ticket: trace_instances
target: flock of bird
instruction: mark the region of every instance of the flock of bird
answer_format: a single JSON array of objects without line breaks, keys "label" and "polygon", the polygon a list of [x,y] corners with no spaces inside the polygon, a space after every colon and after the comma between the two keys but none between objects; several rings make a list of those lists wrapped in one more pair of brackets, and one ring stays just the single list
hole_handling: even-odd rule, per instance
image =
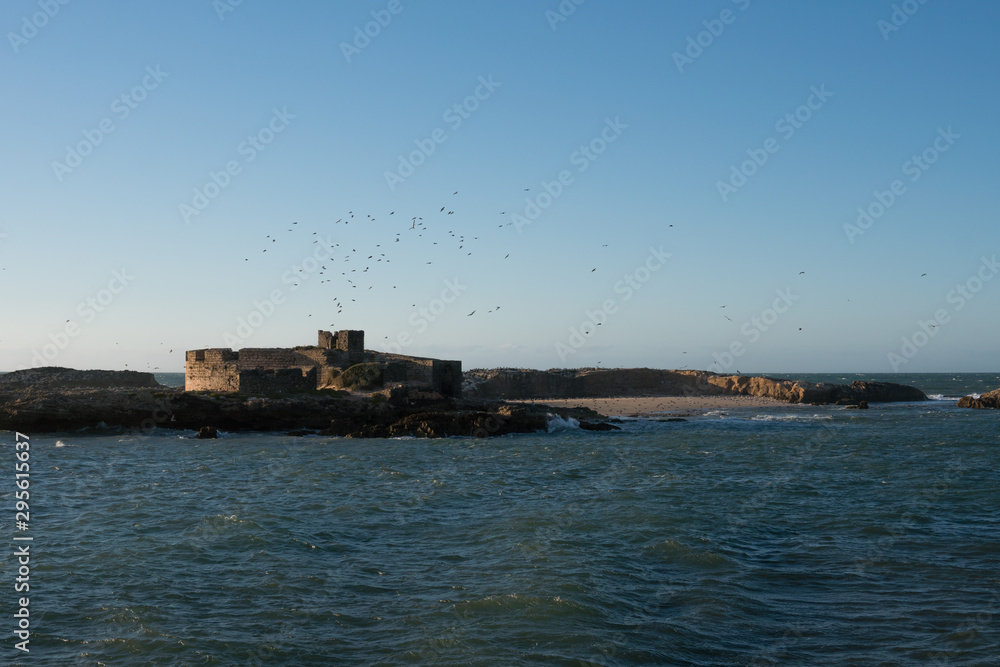
[{"label": "flock of bird", "polygon": [[[424,215],[398,216],[394,210],[387,213],[392,223],[400,219],[403,224],[392,224],[388,230],[380,225],[375,234],[362,234],[370,241],[367,249],[361,241],[346,243],[351,234],[348,230],[351,224],[367,226],[377,222],[376,216],[350,210],[326,229],[342,240],[331,245],[340,252],[318,263],[319,284],[330,285],[336,292],[331,296],[332,314],[341,315],[348,304],[357,302],[361,295],[380,298],[379,289],[390,289],[387,283],[380,282],[380,271],[395,259],[399,262],[400,252],[408,254],[416,253],[424,259],[434,250],[450,250],[460,259],[472,257],[481,243],[480,236],[461,233],[462,224],[455,217],[456,209],[447,203]],[[275,249],[281,235],[267,234],[261,253],[267,253],[269,249]],[[478,313],[492,314],[500,310],[502,305],[495,305],[486,310],[482,307],[473,308],[465,317],[473,317]],[[488,251],[508,261],[512,254],[503,250],[496,252],[498,245],[488,242]],[[300,230],[297,220],[286,227],[285,234],[294,234]],[[299,276],[301,282],[292,283],[296,288],[312,276]],[[433,265],[434,259],[443,258],[438,253],[424,265]],[[499,223],[498,228],[513,226],[513,222]],[[735,326],[734,320],[723,313],[724,318]],[[423,249],[412,248],[423,240]],[[588,273],[596,273],[599,267],[593,266]],[[391,284],[392,291],[400,288],[399,284]],[[318,237],[321,231],[312,231],[311,236]],[[499,211],[501,216],[507,216],[507,211]],[[320,239],[313,239],[314,244],[320,243]],[[411,307],[416,308],[418,303],[411,303]],[[451,196],[458,196],[459,192],[455,191]],[[601,248],[607,248],[609,244],[602,244]],[[251,262],[249,255],[244,261]],[[371,245],[372,240],[381,241]]]},{"label": "flock of bird", "polygon": [[[379,270],[392,262],[395,255],[392,250],[411,251],[409,242],[428,237],[431,247],[451,248],[459,257],[472,257],[475,245],[481,240],[479,236],[468,236],[454,229],[460,226],[446,216],[454,216],[456,212],[452,206],[445,204],[428,214],[409,216],[409,226],[392,225],[396,232],[381,230],[374,235],[364,234],[369,239],[381,237],[381,241],[367,248],[358,242],[348,244],[354,247],[347,248],[348,229],[352,222],[366,226],[377,222],[377,218],[370,213],[364,214],[351,210],[332,224],[332,231],[343,230],[335,235],[343,240],[332,245],[341,252],[324,260],[318,265],[319,284],[327,284],[338,289],[331,297],[332,313],[340,316],[349,303],[356,303],[360,295],[386,286],[378,281]],[[275,249],[281,235],[267,234],[261,254]],[[300,229],[296,220],[286,228],[285,233],[295,234]],[[472,317],[484,310],[477,307],[467,313],[465,317]],[[388,213],[388,218],[406,220],[393,210]],[[488,314],[497,312],[502,308],[499,304],[484,311]],[[310,277],[299,277],[302,281],[291,283],[297,288]],[[497,228],[513,226],[513,222],[498,223]],[[502,260],[510,260],[511,252],[504,252]],[[312,231],[311,236],[318,237],[321,231]],[[598,270],[596,266],[589,269],[592,275]],[[392,284],[390,289],[397,290],[400,285]],[[499,211],[500,216],[506,216],[508,211]],[[252,261],[250,256],[244,258],[245,263]],[[432,265],[434,260],[428,260],[424,265]],[[320,239],[313,239],[314,244],[320,243]],[[416,308],[418,303],[411,303],[411,307]],[[455,191],[451,196],[458,196],[459,192]],[[606,248],[610,245],[605,243],[600,246]]]},{"label": "flock of bird", "polygon": [[[381,298],[380,290],[388,289],[397,290],[401,286],[380,280],[385,266],[402,258],[412,262],[415,256],[433,258],[422,263],[431,266],[445,252],[451,251],[460,258],[472,257],[480,243],[480,236],[462,233],[461,226],[455,218],[447,218],[456,214],[454,207],[445,205],[425,215],[397,216],[396,211],[389,211],[390,224],[387,230],[381,223],[373,234],[367,231],[378,221],[376,216],[351,210],[321,231],[311,231],[310,236],[315,237],[329,233],[336,241],[331,244],[336,253],[319,262],[316,272],[320,284],[329,285],[334,288],[331,300],[333,314],[343,314],[345,307],[372,291],[371,298]],[[260,254],[277,249],[281,234],[267,234]],[[494,313],[500,310],[501,305],[494,305],[488,309],[477,307],[465,315],[472,318],[477,312]],[[284,235],[292,234],[303,235],[297,221],[287,226]],[[313,276],[299,274],[291,284],[296,289]],[[353,234],[352,223],[369,233]],[[508,261],[512,254],[506,251],[501,259]],[[514,222],[505,222],[497,227],[511,226]],[[244,262],[253,262],[252,257],[246,255]],[[322,239],[314,237],[313,244],[319,244]],[[406,221],[410,223],[394,224],[395,220]],[[368,238],[348,243],[348,239]],[[417,249],[412,246],[419,245],[425,246]]]}]

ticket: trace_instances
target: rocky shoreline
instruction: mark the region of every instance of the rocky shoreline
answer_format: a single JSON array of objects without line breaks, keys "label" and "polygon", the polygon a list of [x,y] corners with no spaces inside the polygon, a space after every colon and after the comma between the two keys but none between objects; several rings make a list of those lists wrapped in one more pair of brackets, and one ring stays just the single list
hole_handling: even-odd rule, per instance
[{"label": "rocky shoreline", "polygon": [[964,408],[985,409],[1000,409],[1000,388],[976,397],[972,396],[967,396],[963,397],[959,400],[957,405]]},{"label": "rocky shoreline", "polygon": [[347,437],[435,437],[464,436],[483,437],[546,430],[552,415],[579,420],[581,428],[597,430],[617,429],[593,410],[515,405],[500,401],[466,400],[398,391],[362,396],[333,391],[317,391],[282,395],[258,396],[224,393],[186,392],[182,389],[162,386],[149,387],[140,382],[128,387],[97,387],[43,388],[0,380],[0,429],[30,433],[66,432],[89,428],[107,428],[146,432],[156,427],[195,431],[209,438],[219,431],[258,431],[306,433]]},{"label": "rocky shoreline", "polygon": [[209,438],[218,431],[266,431],[371,438],[408,436],[421,437],[473,436],[480,437],[545,431],[553,417],[578,420],[582,429],[615,430],[614,421],[589,408],[515,403],[519,400],[622,396],[698,396],[763,397],[791,403],[827,404],[866,407],[867,403],[929,400],[920,389],[891,383],[855,382],[850,385],[817,384],[761,377],[726,376],[700,371],[668,371],[649,369],[589,369],[546,371],[504,369],[467,372],[463,400],[393,386],[367,395],[328,390],[260,396],[231,393],[186,392],[180,388],[159,385],[150,373],[127,371],[79,371],[61,368],[43,368],[0,375],[0,428],[30,433],[61,432],[98,427],[145,431],[157,427],[196,431]]},{"label": "rocky shoreline", "polygon": [[722,375],[706,371],[636,368],[632,369],[557,369],[545,371],[526,369],[475,369],[464,373],[463,396],[487,399],[542,399],[597,398],[615,396],[758,396],[791,403],[858,405],[863,402],[872,403],[925,401],[929,398],[918,388],[893,383],[856,381],[849,385],[814,383],[757,376]]}]

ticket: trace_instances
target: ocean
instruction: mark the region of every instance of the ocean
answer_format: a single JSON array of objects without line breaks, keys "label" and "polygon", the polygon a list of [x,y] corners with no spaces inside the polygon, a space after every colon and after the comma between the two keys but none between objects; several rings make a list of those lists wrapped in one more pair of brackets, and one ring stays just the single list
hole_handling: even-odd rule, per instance
[{"label": "ocean", "polygon": [[[159,429],[149,434],[100,431],[30,435],[30,529],[14,530],[14,434],[3,435],[0,532],[8,543],[0,570],[2,663],[6,665],[999,665],[1000,649],[1000,411],[957,409],[954,398],[1000,387],[1000,373],[872,376],[795,376],[814,381],[887,380],[912,384],[941,399],[924,403],[878,404],[866,411],[824,406],[722,409],[685,422],[626,420],[621,431],[594,433],[554,422],[552,433],[483,438],[370,440],[225,433],[216,441],[191,439],[192,433]],[[19,566],[14,536],[30,535],[30,592],[14,593]],[[30,654],[14,649],[20,596],[30,596]]]}]

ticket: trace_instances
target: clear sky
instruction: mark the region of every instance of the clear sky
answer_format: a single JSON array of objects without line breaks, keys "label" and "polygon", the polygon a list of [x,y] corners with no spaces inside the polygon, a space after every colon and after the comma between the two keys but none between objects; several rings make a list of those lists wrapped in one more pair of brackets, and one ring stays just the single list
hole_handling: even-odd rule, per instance
[{"label": "clear sky", "polygon": [[987,1],[794,1],[368,0],[360,2],[191,0],[157,3],[9,0],[0,5],[0,146],[1,371],[36,366],[182,371],[186,348],[314,345],[317,329],[365,329],[367,348],[462,360],[465,367],[641,366],[751,372],[864,372],[995,371],[1000,369],[1000,274],[999,169],[1000,4]]}]

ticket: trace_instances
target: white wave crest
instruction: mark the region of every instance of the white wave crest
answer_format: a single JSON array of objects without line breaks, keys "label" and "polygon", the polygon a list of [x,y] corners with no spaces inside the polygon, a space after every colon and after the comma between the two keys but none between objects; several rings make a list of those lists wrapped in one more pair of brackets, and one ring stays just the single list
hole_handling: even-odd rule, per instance
[{"label": "white wave crest", "polygon": [[563,430],[578,429],[579,427],[579,421],[573,418],[566,419],[558,415],[549,414],[549,420],[547,426],[547,431],[550,433]]}]

